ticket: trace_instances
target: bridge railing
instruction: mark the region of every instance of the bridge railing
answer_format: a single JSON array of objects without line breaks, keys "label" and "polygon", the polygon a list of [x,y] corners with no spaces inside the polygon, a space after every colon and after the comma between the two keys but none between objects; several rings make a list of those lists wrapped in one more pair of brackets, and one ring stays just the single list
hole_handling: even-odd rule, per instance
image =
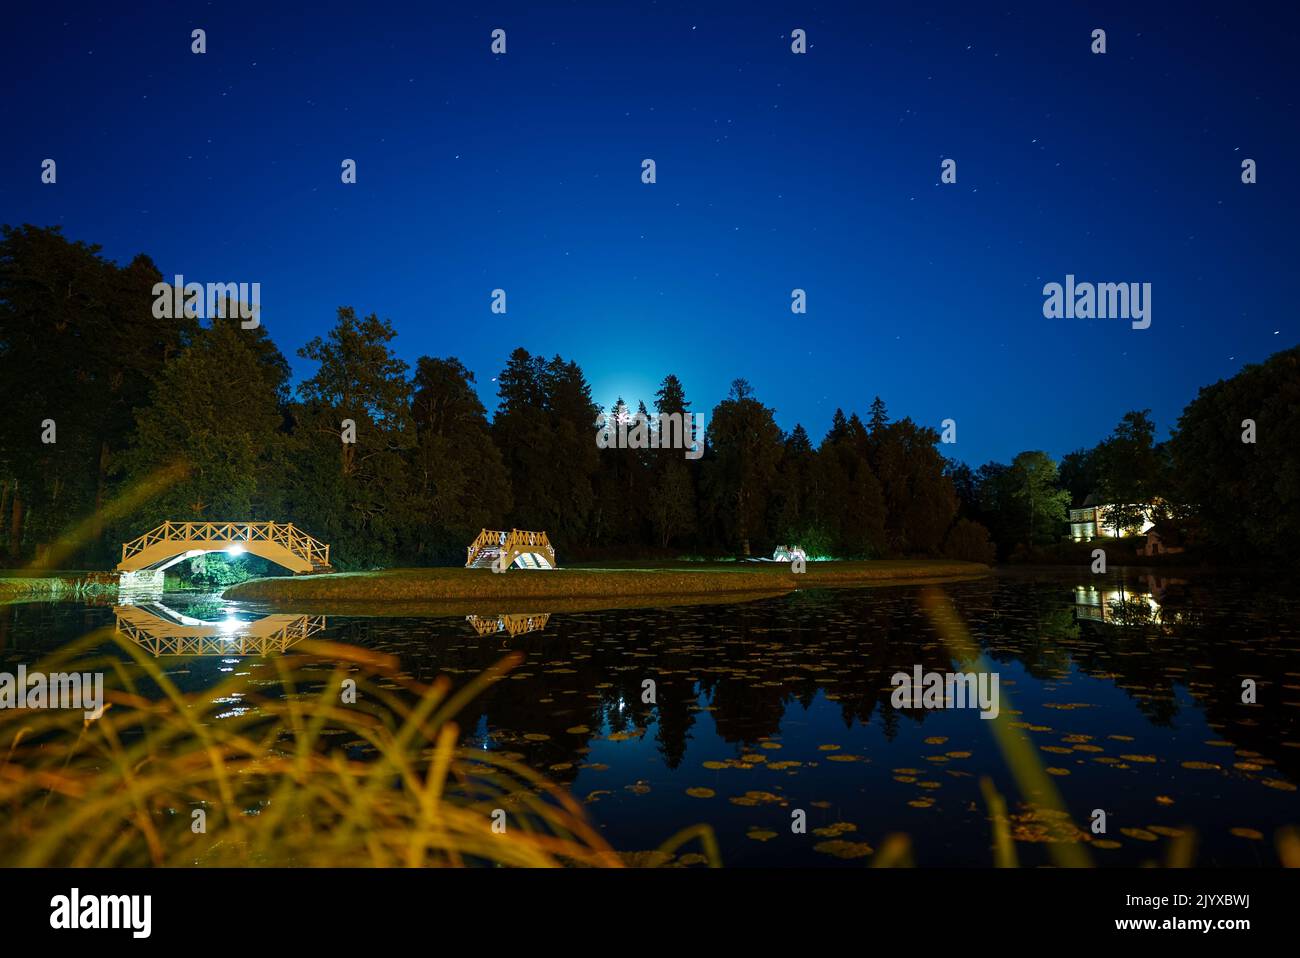
[{"label": "bridge railing", "polygon": [[498,545],[503,548],[508,535],[506,532],[483,529],[467,549],[467,564],[472,562],[479,552],[490,545]]},{"label": "bridge railing", "polygon": [[176,522],[169,520],[122,546],[122,562],[156,544],[171,542],[218,542],[233,543],[262,541],[275,542],[299,557],[313,564],[329,564],[329,545],[296,528],[292,523],[260,522]]},{"label": "bridge railing", "polygon": [[483,529],[473,542],[467,548],[467,566],[486,548],[496,548],[503,554],[515,551],[524,552],[544,552],[554,561],[555,551],[545,531],[539,532],[515,529],[508,531]]},{"label": "bridge railing", "polygon": [[554,558],[555,550],[551,545],[545,531],[535,532],[513,529],[507,539],[507,548],[524,552],[544,552]]},{"label": "bridge railing", "polygon": [[247,622],[232,634],[215,623],[197,626],[184,626],[136,609],[118,607],[117,611],[117,630],[156,656],[167,655],[267,654],[287,651],[289,647],[325,628],[325,616],[313,615],[267,617],[277,619],[270,631],[258,631],[259,621]]},{"label": "bridge railing", "polygon": [[549,619],[549,613],[523,613],[521,614],[502,614],[498,616],[484,616],[473,614],[467,615],[466,619],[478,634],[484,637],[505,631],[512,637],[531,632],[543,630]]}]

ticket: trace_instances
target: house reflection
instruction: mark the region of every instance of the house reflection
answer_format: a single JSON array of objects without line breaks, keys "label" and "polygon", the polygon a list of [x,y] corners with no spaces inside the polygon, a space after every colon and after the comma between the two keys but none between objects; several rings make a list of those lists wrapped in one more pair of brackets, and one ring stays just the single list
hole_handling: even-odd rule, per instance
[{"label": "house reflection", "polygon": [[545,629],[550,613],[528,613],[504,614],[493,616],[467,615],[466,620],[479,636],[487,636],[505,632],[511,637]]},{"label": "house reflection", "polygon": [[267,655],[284,652],[297,643],[325,628],[325,616],[274,614],[246,620],[229,613],[219,621],[201,620],[179,613],[159,602],[137,605],[114,605],[118,631],[155,656]]},{"label": "house reflection", "polygon": [[1162,625],[1175,623],[1183,619],[1180,613],[1166,607],[1165,601],[1171,587],[1184,584],[1184,580],[1164,578],[1153,575],[1138,576],[1138,586],[1130,590],[1122,582],[1118,585],[1108,582],[1098,585],[1077,585],[1074,590],[1075,616],[1077,620],[1122,625]]}]

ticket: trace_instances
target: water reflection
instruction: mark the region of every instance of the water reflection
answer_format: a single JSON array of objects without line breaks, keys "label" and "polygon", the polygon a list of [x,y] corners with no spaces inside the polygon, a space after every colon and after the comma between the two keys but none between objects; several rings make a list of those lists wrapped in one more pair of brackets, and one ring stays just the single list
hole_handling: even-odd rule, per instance
[{"label": "water reflection", "polygon": [[[1016,831],[1022,864],[1047,862],[1044,846],[1061,835],[1034,825],[1044,814],[1019,796],[985,724],[971,711],[894,708],[889,677],[899,670],[947,671],[952,655],[920,611],[916,587],[818,592],[731,605],[555,614],[544,636],[521,635],[510,647],[526,654],[523,666],[473,700],[461,716],[467,745],[502,751],[567,784],[619,847],[650,847],[655,836],[702,820],[718,829],[728,863],[825,864],[825,853],[785,838],[752,839],[751,830],[786,836],[790,807],[811,809],[808,828],[837,829],[864,841],[894,830],[913,835],[921,864],[988,864],[988,818],[978,779],[988,774],[1027,824]],[[1250,864],[1276,860],[1265,834],[1298,818],[1295,783],[1300,782],[1300,712],[1293,689],[1300,671],[1300,617],[1294,591],[1273,583],[1115,574],[1098,578],[1094,594],[1071,577],[1035,572],[945,586],[958,611],[1000,675],[1017,711],[1011,724],[1030,741],[1079,822],[1104,794],[1126,829],[1092,851],[1099,864],[1133,865],[1162,857],[1164,842],[1188,829],[1197,832],[1199,863]],[[427,680],[440,674],[464,682],[500,657],[497,647],[448,636],[433,620],[341,620],[340,638],[399,655],[405,668]],[[1260,680],[1262,706],[1242,703],[1241,677]],[[655,700],[647,701],[645,681],[654,680]]]},{"label": "water reflection", "polygon": [[1189,621],[1187,612],[1170,604],[1178,595],[1181,587],[1188,585],[1188,580],[1147,575],[1139,575],[1133,588],[1126,586],[1122,580],[1117,584],[1092,584],[1076,585],[1073,591],[1076,620],[1125,626],[1160,626]]},{"label": "water reflection", "polygon": [[479,636],[488,636],[503,632],[512,637],[544,629],[550,617],[550,613],[525,613],[509,614],[504,613],[494,616],[486,616],[471,614],[466,616],[466,620]]},{"label": "water reflection", "polygon": [[[917,586],[854,590],[807,590],[775,598],[713,605],[470,616],[451,614],[330,616],[325,638],[396,656],[405,675],[426,683],[443,676],[459,687],[502,659],[502,636],[523,663],[475,697],[457,716],[464,744],[508,754],[567,786],[619,849],[650,849],[679,829],[704,821],[716,828],[727,864],[825,864],[845,842],[873,843],[894,830],[912,836],[917,864],[988,865],[989,814],[978,781],[987,775],[1010,803],[1021,864],[1046,863],[1045,843],[1062,839],[1017,790],[985,723],[974,711],[894,708],[890,676],[896,671],[948,671],[952,655],[921,609]],[[1069,572],[1007,570],[993,577],[943,586],[982,652],[998,671],[1012,707],[1011,725],[1031,743],[1078,825],[1102,802],[1115,826],[1105,842],[1087,838],[1096,863],[1129,866],[1160,859],[1173,833],[1196,831],[1198,865],[1276,865],[1273,832],[1300,819],[1300,593],[1293,582],[1190,574],[1177,578],[1117,572],[1084,580]],[[108,609],[28,603],[0,608],[0,659],[33,662],[40,651],[103,626]],[[217,662],[169,663],[169,676],[198,690],[214,680]],[[174,598],[172,605],[205,620],[224,614],[230,603]],[[168,630],[203,628],[210,643],[222,638],[220,622],[191,625],[173,612]],[[790,809],[807,809],[810,841],[791,837]],[[275,681],[251,662],[249,679],[269,694]],[[1257,702],[1242,702],[1243,678],[1258,682]]]},{"label": "water reflection", "polygon": [[118,598],[120,604],[131,605],[161,600],[165,590],[165,579],[163,570],[140,570],[120,574],[118,584]]},{"label": "water reflection", "polygon": [[1158,624],[1162,621],[1160,604],[1152,593],[1130,592],[1113,588],[1101,588],[1091,585],[1082,585],[1074,587],[1075,615],[1079,620],[1115,624]]},{"label": "water reflection", "polygon": [[249,619],[232,612],[218,621],[207,621],[180,613],[159,602],[140,605],[129,604],[114,606],[117,630],[155,656],[185,656],[266,655],[285,652],[292,646],[327,627],[325,616],[274,614]]}]

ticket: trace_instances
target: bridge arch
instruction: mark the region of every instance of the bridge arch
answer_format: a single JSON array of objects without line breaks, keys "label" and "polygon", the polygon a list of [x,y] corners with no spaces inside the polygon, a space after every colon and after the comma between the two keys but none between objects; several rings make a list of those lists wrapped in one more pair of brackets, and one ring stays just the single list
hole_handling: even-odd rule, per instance
[{"label": "bridge arch", "polygon": [[246,553],[271,561],[297,574],[330,572],[329,546],[297,528],[291,523],[261,522],[175,522],[170,520],[122,546],[122,558],[117,567],[118,572],[161,571],[185,559],[211,552]]}]

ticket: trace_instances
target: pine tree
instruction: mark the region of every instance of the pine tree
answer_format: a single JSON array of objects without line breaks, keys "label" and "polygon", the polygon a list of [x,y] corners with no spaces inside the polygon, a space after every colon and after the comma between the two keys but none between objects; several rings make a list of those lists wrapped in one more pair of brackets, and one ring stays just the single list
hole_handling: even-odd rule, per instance
[{"label": "pine tree", "polygon": [[885,404],[878,394],[873,400],[870,406],[870,416],[869,420],[870,430],[873,434],[880,430],[889,424],[890,420],[888,416]]},{"label": "pine tree", "polygon": [[706,462],[705,485],[712,510],[719,518],[727,537],[748,554],[754,541],[769,536],[765,521],[768,500],[782,452],[781,433],[775,422],[772,410],[753,398],[753,390],[744,379],[734,380],[729,397],[716,407],[708,425],[708,444],[715,456]]},{"label": "pine tree", "polygon": [[414,553],[426,559],[441,561],[460,559],[465,545],[483,528],[499,528],[506,520],[512,506],[510,480],[499,451],[492,441],[484,407],[473,389],[474,375],[457,358],[437,359],[421,356],[417,362],[412,409],[417,438],[412,460],[417,527],[414,531]]},{"label": "pine tree", "polygon": [[315,338],[299,350],[299,355],[318,364],[317,372],[298,386],[299,403],[293,407],[294,429],[290,504],[297,521],[333,546],[343,564],[360,567],[392,563],[403,549],[402,537],[412,526],[413,514],[408,457],[416,442],[410,411],[410,383],[406,376],[408,366],[390,350],[395,333],[388,321],[381,321],[373,314],[359,319],[352,307],[341,307],[328,336]]},{"label": "pine tree", "polygon": [[686,414],[689,410],[689,404],[686,399],[684,387],[676,375],[668,374],[663,380],[655,395],[656,399],[655,404],[656,412],[660,414]]}]

